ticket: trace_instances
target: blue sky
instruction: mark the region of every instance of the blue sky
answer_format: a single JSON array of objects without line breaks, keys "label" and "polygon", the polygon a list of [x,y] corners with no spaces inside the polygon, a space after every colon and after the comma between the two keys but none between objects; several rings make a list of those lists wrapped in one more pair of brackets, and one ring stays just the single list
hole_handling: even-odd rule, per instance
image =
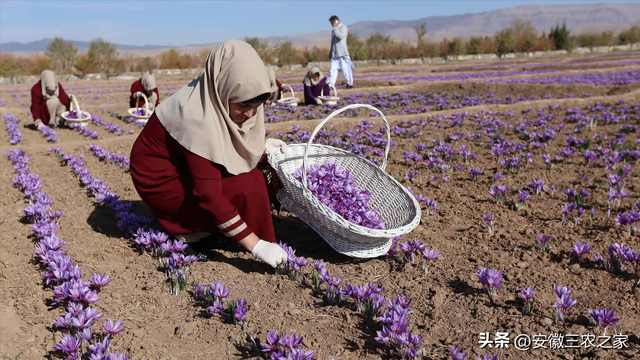
[{"label": "blue sky", "polygon": [[[68,39],[87,41],[100,36],[109,41],[121,44],[136,45],[166,45],[177,46],[217,42],[230,38],[281,36],[320,31],[331,29],[327,18],[335,14],[346,24],[369,20],[413,20],[430,16],[441,16],[482,12],[528,4],[563,4],[600,3],[608,1],[486,1],[480,0],[450,1],[180,1],[86,1],[10,1],[0,0],[0,42],[16,41],[26,42],[59,36]],[[614,2],[632,2],[628,1],[609,1]]]}]

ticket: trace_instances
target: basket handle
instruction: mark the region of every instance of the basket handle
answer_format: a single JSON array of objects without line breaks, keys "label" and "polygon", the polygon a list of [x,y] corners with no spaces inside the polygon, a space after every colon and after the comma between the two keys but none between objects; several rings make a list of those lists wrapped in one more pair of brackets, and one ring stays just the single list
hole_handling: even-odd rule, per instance
[{"label": "basket handle", "polygon": [[[282,84],[282,87],[287,87],[291,93],[291,98],[292,100],[295,96],[294,97],[294,92],[291,87],[287,84]],[[283,94],[283,98],[284,100],[284,96]]]},{"label": "basket handle", "polygon": [[78,114],[78,119],[80,119],[82,118],[80,109],[75,95],[71,94],[69,94],[69,98],[73,101],[70,102],[70,111],[73,111],[73,106],[74,104]]},{"label": "basket handle", "polygon": [[[330,83],[328,83],[330,89],[329,96],[330,98],[331,96],[331,89],[335,90],[334,91],[334,97],[338,97],[337,93],[337,89]],[[321,90],[321,96],[325,97],[324,96],[324,85]]]},{"label": "basket handle", "polygon": [[[148,99],[144,93],[142,92],[140,92],[140,93],[145,101],[145,116],[149,113],[148,100]],[[136,101],[136,110],[138,110],[141,108],[137,105],[139,105],[139,101]]]},{"label": "basket handle", "polygon": [[390,149],[390,127],[388,122],[383,113],[379,109],[367,104],[352,104],[344,107],[333,112],[329,115],[321,122],[317,126],[312,133],[307,143],[305,148],[302,166],[302,183],[305,190],[308,190],[307,183],[307,174],[306,165],[308,156],[308,152],[313,140],[317,134],[322,128],[324,124],[337,115],[347,110],[358,108],[366,108],[374,111],[378,113],[384,122],[386,129],[386,143],[383,161],[379,168],[384,171],[386,167],[388,154]]}]

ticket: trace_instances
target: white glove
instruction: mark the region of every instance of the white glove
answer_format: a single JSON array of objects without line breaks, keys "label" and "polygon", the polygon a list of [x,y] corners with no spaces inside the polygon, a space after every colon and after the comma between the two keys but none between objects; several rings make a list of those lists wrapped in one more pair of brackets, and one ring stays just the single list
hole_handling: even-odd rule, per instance
[{"label": "white glove", "polygon": [[35,119],[35,125],[38,130],[42,130],[42,129],[47,126],[42,122],[42,120],[41,119],[37,119],[36,121]]},{"label": "white glove", "polygon": [[134,93],[134,97],[142,97],[143,93],[142,95],[142,92],[136,91],[138,92]]},{"label": "white glove", "polygon": [[288,254],[278,244],[274,243],[267,242],[263,240],[259,240],[259,242],[253,247],[252,253],[256,258],[266,263],[275,268],[280,264],[288,260]]},{"label": "white glove", "polygon": [[265,153],[269,153],[274,150],[279,148],[283,148],[287,146],[287,144],[283,141],[279,139],[276,139],[270,138],[266,140],[265,145]]},{"label": "white glove", "polygon": [[315,103],[318,105],[322,105],[323,104],[321,100],[320,99],[316,97],[315,99]]}]

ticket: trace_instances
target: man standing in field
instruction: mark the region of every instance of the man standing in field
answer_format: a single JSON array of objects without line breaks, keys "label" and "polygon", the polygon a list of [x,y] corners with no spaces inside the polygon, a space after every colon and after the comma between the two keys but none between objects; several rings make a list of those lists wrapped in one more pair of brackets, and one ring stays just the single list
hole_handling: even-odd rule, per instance
[{"label": "man standing in field", "polygon": [[351,89],[353,86],[353,78],[352,71],[354,66],[350,58],[347,46],[348,29],[346,25],[342,24],[337,16],[333,15],[329,19],[333,27],[330,58],[331,61],[330,66],[329,81],[334,87],[338,76],[338,72],[342,72],[347,82],[346,89]]}]

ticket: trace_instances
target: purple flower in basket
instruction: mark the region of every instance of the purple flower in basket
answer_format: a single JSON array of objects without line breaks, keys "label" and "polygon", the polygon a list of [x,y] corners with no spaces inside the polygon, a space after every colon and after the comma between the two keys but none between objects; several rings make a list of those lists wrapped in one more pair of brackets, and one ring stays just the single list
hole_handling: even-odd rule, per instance
[{"label": "purple flower in basket", "polygon": [[133,111],[132,110],[132,114],[136,116],[147,116],[147,112],[146,109],[138,109]]}]

